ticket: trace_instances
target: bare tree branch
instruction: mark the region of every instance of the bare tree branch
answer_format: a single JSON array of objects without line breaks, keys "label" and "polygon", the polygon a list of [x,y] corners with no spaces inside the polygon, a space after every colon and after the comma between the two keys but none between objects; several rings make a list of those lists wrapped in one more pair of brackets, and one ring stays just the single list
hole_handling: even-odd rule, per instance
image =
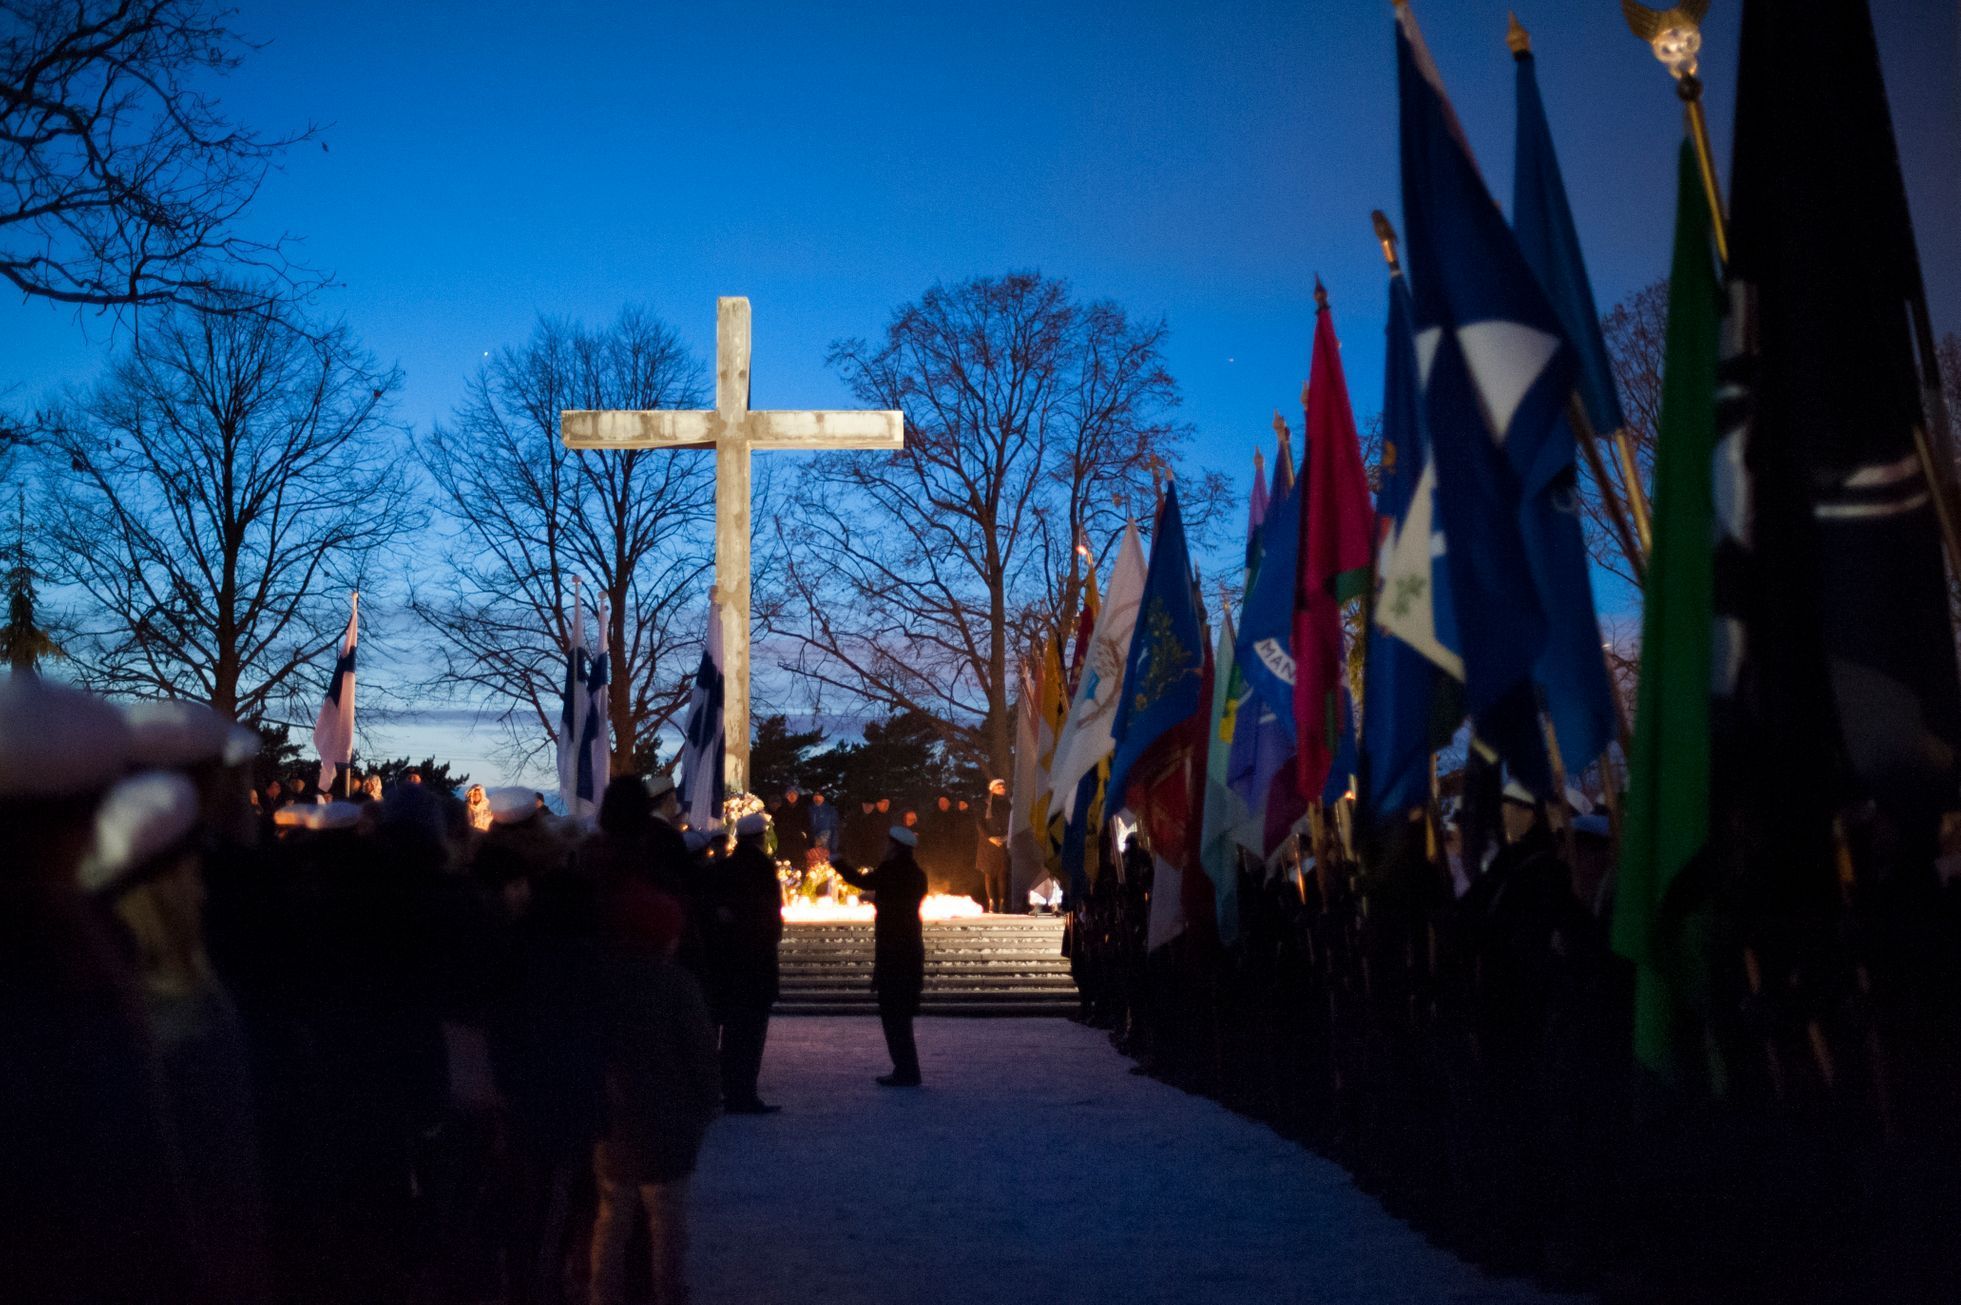
[{"label": "bare tree branch", "polygon": [[233,70],[249,45],[229,28],[230,13],[203,0],[0,0],[0,276],[26,296],[112,309],[169,303],[222,313],[268,310],[271,298],[293,293],[296,281],[319,282],[288,259],[286,236],[261,241],[241,234],[235,223],[288,146],[311,137],[311,128],[290,136],[266,137],[229,121],[205,84]]},{"label": "bare tree branch", "polygon": [[574,575],[584,580],[584,605],[606,604],[612,665],[609,709],[615,774],[635,769],[635,757],[684,706],[705,623],[703,603],[712,562],[712,454],[697,450],[570,451],[559,441],[560,410],[687,408],[705,401],[707,372],[663,321],[629,308],[604,331],[542,317],[526,345],[502,350],[480,370],[450,425],[436,428],[421,453],[447,514],[449,558],[438,582],[416,586],[410,605],[431,632],[439,669],[429,687],[484,706],[505,727],[505,754],[516,765],[530,764],[555,741]]},{"label": "bare tree branch", "polygon": [[94,393],[44,420],[53,494],[46,501],[53,572],[84,599],[75,630],[63,640],[88,683],[107,692],[199,698],[240,719],[256,719],[295,702],[320,679],[302,672],[335,641],[346,621],[348,591],[361,586],[388,545],[421,524],[403,473],[389,407],[400,373],[381,370],[341,325],[318,326],[284,313],[221,317],[180,308],[149,325]]},{"label": "bare tree branch", "polygon": [[905,413],[908,445],[889,455],[846,454],[817,457],[797,486],[781,536],[785,623],[795,618],[796,653],[790,663],[813,684],[836,688],[875,708],[920,712],[955,752],[995,776],[1008,774],[1015,663],[1036,638],[1073,625],[1087,579],[1077,540],[1107,549],[1127,513],[1149,504],[1151,460],[1169,460],[1190,433],[1172,418],[1180,396],[1162,358],[1165,325],[1133,323],[1115,303],[1075,301],[1067,283],[1031,272],[937,286],[895,312],[881,339],[837,342],[830,359],[859,400]]}]

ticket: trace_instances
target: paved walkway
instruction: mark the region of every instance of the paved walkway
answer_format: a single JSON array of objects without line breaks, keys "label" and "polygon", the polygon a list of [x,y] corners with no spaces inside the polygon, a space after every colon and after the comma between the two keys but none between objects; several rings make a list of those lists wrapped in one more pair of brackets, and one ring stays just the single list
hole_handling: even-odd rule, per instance
[{"label": "paved walkway", "polygon": [[806,1302],[1007,1305],[1233,1301],[1450,1305],[1519,1305],[1560,1300],[1519,1282],[1493,1279],[1426,1243],[1353,1187],[1342,1169],[1215,1104],[1130,1073],[1103,1034],[1063,1020],[920,1020],[924,1090],[878,1089],[871,1078],[889,1068],[875,1019],[815,1017],[772,1021],[761,1091],[785,1110],[776,1116],[724,1118],[711,1131],[694,1188],[693,1276],[698,1305],[801,1305]]}]

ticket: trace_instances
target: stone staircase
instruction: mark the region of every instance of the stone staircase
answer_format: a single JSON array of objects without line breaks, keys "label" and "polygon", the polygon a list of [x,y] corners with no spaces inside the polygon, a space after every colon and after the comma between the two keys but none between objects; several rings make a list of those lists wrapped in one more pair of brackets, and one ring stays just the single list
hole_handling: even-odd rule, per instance
[{"label": "stone staircase", "polygon": [[[987,1016],[1063,1016],[1077,1010],[1077,992],[1062,950],[1063,921],[1055,916],[987,915],[953,920],[924,922],[926,974],[922,1015]],[[781,994],[773,1012],[778,1015],[877,1014],[870,985],[873,961],[873,926],[869,923],[789,922],[780,948]]]}]

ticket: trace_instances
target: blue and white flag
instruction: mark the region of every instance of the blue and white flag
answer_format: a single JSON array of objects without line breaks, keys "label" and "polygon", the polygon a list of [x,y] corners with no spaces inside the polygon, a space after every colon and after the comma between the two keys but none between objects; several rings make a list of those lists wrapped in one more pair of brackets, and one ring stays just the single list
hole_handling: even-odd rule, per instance
[{"label": "blue and white flag", "polygon": [[690,826],[700,830],[721,823],[725,791],[725,734],[724,719],[725,671],[720,604],[711,598],[704,649],[691,694],[680,761],[679,795]]},{"label": "blue and white flag", "polygon": [[1575,360],[1562,326],[1478,171],[1410,9],[1397,9],[1403,211],[1417,357],[1436,478],[1434,502],[1451,547],[1447,552],[1469,715],[1527,786],[1543,792],[1543,748],[1532,685],[1548,640],[1549,616],[1534,551],[1545,549],[1544,513],[1557,510],[1556,497],[1572,498],[1573,444],[1561,414],[1574,388]]},{"label": "blue and white flag", "polygon": [[583,687],[585,706],[576,761],[577,769],[573,802],[567,804],[567,814],[574,816],[596,816],[600,800],[609,777],[610,763],[608,697],[609,665],[607,609],[602,605],[594,612],[599,635],[599,648],[589,661]]},{"label": "blue and white flag", "polygon": [[314,745],[321,762],[318,783],[319,790],[324,794],[330,790],[340,767],[348,765],[352,757],[355,713],[356,653],[358,641],[358,591],[352,599],[350,614],[328,691],[315,723]]},{"label": "blue and white flag", "polygon": [[565,642],[566,666],[556,746],[557,777],[561,804],[566,814],[576,814],[577,808],[581,749],[590,699],[586,689],[587,661],[584,645],[583,614],[579,596],[579,581],[575,578],[573,584],[573,611]]},{"label": "blue and white flag", "polygon": [[1391,275],[1382,429],[1383,448],[1377,506],[1381,526],[1374,621],[1366,646],[1361,751],[1363,758],[1362,808],[1373,820],[1394,821],[1427,797],[1431,751],[1437,742],[1437,699],[1444,675],[1460,681],[1463,673],[1451,602],[1446,540],[1434,509],[1436,471],[1425,430],[1407,284],[1399,269]]}]

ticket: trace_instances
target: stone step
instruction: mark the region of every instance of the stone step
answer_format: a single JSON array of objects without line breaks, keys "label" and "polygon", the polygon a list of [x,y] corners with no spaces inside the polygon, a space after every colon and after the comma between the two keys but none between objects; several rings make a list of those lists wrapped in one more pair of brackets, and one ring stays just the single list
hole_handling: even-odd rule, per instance
[{"label": "stone step", "polygon": [[[982,916],[923,923],[927,975],[921,1003],[922,1014],[1008,1017],[1069,1015],[1079,1007],[1067,957],[1061,955],[1062,921],[1056,917]],[[786,1015],[826,1014],[875,1015],[877,999],[869,984],[874,964],[874,925],[868,922],[788,922],[779,953],[781,996],[775,1010]]]}]

